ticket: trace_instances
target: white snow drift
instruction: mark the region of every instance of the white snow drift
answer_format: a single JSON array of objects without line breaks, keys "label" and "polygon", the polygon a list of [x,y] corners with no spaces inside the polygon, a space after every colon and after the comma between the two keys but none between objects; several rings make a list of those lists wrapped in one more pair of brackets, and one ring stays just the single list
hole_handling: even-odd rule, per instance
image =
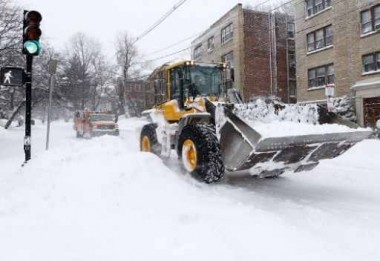
[{"label": "white snow drift", "polygon": [[182,171],[175,158],[165,162],[153,155],[140,152],[138,148],[139,129],[144,123],[136,119],[120,121],[121,137],[100,137],[89,140],[76,138],[71,123],[52,123],[51,151],[44,151],[45,127],[40,125],[33,127],[32,160],[24,168],[19,167],[23,159],[22,144],[23,131],[16,128],[0,132],[0,260],[14,261],[123,260],[316,260],[380,260],[380,223],[380,181],[379,140],[369,140],[362,142],[337,159],[324,161],[312,171],[298,174],[286,174],[277,179],[265,180],[252,178],[246,175],[228,176],[222,184],[206,185],[195,181]]}]

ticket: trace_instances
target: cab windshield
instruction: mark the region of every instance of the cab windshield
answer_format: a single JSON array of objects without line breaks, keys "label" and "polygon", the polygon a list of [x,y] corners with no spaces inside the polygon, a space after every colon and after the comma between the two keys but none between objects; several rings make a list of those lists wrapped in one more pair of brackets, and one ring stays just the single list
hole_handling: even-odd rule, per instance
[{"label": "cab windshield", "polygon": [[194,88],[197,95],[204,96],[214,95],[218,96],[221,90],[222,79],[221,78],[221,70],[213,65],[195,65],[188,68],[187,82]]},{"label": "cab windshield", "polygon": [[90,116],[90,120],[93,121],[114,121],[114,117],[113,115],[101,114],[94,114]]}]

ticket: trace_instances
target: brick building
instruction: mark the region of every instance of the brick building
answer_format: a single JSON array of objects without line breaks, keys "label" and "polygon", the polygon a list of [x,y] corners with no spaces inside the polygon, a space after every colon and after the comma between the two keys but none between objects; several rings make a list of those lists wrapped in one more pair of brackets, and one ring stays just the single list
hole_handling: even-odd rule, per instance
[{"label": "brick building", "polygon": [[375,119],[380,113],[380,11],[380,0],[295,0],[295,6],[297,78],[297,98],[299,102],[325,102],[325,84],[335,84],[335,97],[351,95],[356,108],[359,124],[367,126],[373,126]]},{"label": "brick building", "polygon": [[154,90],[149,88],[148,87],[145,81],[141,80],[139,81],[129,81],[126,83],[125,94],[124,92],[126,102],[126,106],[129,112],[134,115],[138,115],[144,110],[152,107],[154,103]]},{"label": "brick building", "polygon": [[245,101],[255,96],[263,96],[273,95],[279,97],[285,102],[295,102],[296,93],[295,68],[294,19],[287,15],[278,13],[274,14],[251,10],[243,8],[241,4],[238,4],[217,21],[213,24],[200,36],[193,41],[191,45],[192,53],[192,59],[203,62],[227,62],[232,69],[230,77],[230,85],[239,89]]}]

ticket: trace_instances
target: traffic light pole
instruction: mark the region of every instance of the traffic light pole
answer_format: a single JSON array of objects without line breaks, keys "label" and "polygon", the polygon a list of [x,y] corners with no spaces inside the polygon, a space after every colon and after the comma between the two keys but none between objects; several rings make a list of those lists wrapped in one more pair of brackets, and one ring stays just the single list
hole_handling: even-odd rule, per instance
[{"label": "traffic light pole", "polygon": [[29,160],[31,159],[31,121],[32,99],[32,70],[33,56],[31,55],[26,55],[26,77],[25,81],[26,91],[26,95],[25,126],[24,148],[25,156],[25,163]]}]

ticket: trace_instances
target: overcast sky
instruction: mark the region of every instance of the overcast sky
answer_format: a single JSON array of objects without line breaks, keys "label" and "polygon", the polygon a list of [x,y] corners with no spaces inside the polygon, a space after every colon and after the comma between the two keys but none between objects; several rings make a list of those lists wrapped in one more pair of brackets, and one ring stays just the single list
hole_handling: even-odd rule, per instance
[{"label": "overcast sky", "polygon": [[[47,38],[51,44],[59,49],[63,48],[71,36],[77,32],[82,32],[101,41],[108,55],[113,55],[116,35],[123,31],[129,32],[132,36],[136,37],[146,30],[174,6],[180,0],[138,0],[134,1],[124,0],[16,0],[20,5],[29,10],[37,10],[41,12],[43,19],[41,27],[43,31],[43,36]],[[266,0],[237,1],[233,0],[188,0],[177,9],[172,15],[154,30],[137,43],[140,52],[144,54],[147,59],[155,59],[188,47],[192,39],[186,41],[161,52],[156,52],[205,30],[214,22],[239,2],[254,6]],[[187,53],[156,60],[156,64],[160,64],[169,60],[179,58]]]}]

